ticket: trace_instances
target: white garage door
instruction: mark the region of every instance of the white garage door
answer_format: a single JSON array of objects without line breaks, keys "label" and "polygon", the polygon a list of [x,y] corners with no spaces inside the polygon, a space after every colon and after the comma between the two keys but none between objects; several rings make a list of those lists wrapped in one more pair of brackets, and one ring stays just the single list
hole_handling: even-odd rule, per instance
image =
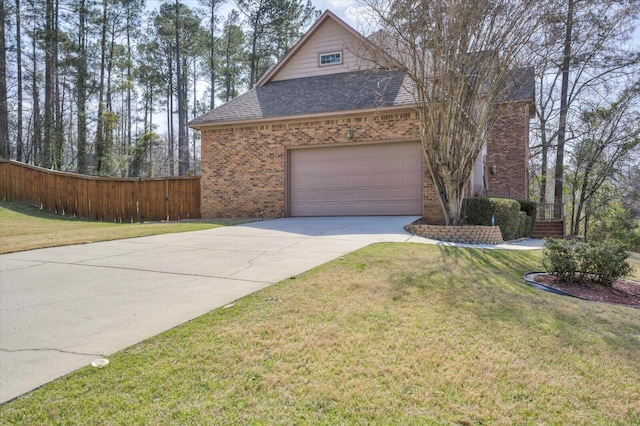
[{"label": "white garage door", "polygon": [[423,158],[420,142],[400,143],[299,149],[290,151],[290,215],[295,216],[338,216],[361,215],[422,215],[423,183]]}]

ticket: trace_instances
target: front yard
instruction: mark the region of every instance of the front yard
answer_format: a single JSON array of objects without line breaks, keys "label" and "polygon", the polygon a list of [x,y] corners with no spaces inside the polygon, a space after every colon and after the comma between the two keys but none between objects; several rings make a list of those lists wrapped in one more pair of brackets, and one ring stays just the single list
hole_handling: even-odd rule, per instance
[{"label": "front yard", "polygon": [[109,357],[111,363],[103,369],[85,368],[0,407],[0,424],[11,424],[426,424],[640,424],[640,310],[561,297],[530,288],[521,283],[522,272],[541,269],[540,252],[511,252],[404,244],[377,244],[358,251],[292,279],[284,281]]},{"label": "front yard", "polygon": [[62,246],[66,245],[138,237],[168,233],[192,231],[219,226],[223,223],[166,222],[124,223],[97,222],[70,217],[58,216],[45,210],[41,210],[19,202],[0,201],[0,254],[46,247]]}]

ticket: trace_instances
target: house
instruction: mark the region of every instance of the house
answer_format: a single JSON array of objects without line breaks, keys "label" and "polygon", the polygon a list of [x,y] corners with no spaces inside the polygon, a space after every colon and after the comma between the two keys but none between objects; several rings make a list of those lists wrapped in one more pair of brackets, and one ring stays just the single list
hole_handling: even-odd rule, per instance
[{"label": "house", "polygon": [[[419,138],[419,124],[412,95],[407,90],[399,71],[377,70],[353,54],[353,46],[370,42],[331,12],[327,10],[282,60],[265,74],[252,90],[190,122],[189,126],[202,131],[201,211],[203,217],[265,217],[359,215],[422,215],[431,222],[438,223],[443,220],[440,204],[425,166]],[[518,86],[498,108],[502,118],[492,131],[487,145],[476,164],[472,184],[494,194],[528,198],[528,144],[529,122],[533,105],[533,75],[526,84]]]}]

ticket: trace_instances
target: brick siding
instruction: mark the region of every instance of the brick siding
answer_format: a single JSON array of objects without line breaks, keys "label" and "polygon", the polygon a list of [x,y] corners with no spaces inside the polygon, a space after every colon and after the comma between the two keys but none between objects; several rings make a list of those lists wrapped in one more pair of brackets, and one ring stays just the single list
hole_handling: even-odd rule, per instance
[{"label": "brick siding", "polygon": [[[201,215],[208,218],[229,217],[260,217],[263,213],[266,218],[285,217],[287,204],[286,195],[287,150],[298,147],[415,141],[419,141],[419,125],[415,110],[388,110],[365,114],[356,114],[333,117],[260,123],[220,125],[202,130]],[[516,130],[511,130],[504,126],[494,130],[500,141],[507,142],[509,151],[519,148],[521,152],[526,149],[526,135],[516,133],[528,131],[528,117],[520,115],[505,122]],[[424,216],[431,223],[442,224],[443,216],[439,201],[425,167],[424,202]],[[512,184],[521,187],[526,184],[517,180],[528,178],[526,160],[521,155],[505,158],[514,177],[509,178]],[[353,130],[353,140],[347,140],[347,129]],[[502,148],[488,151],[502,152]],[[500,168],[496,176],[503,172]]]},{"label": "brick siding", "polygon": [[529,129],[529,104],[517,103],[501,105],[497,110],[499,117],[489,134],[489,142],[487,148],[486,168],[490,169],[495,164],[496,173],[487,172],[487,179],[488,193],[516,198],[528,199],[529,187],[529,175],[528,171],[529,153],[528,139]]}]

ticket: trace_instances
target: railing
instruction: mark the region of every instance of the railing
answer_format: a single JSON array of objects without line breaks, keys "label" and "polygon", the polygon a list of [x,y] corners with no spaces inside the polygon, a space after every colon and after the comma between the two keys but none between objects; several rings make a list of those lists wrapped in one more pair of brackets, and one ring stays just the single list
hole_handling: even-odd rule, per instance
[{"label": "railing", "polygon": [[538,203],[538,214],[537,221],[554,221],[563,220],[565,216],[565,203]]},{"label": "railing", "polygon": [[128,222],[143,220],[175,220],[200,217],[200,176],[139,179],[135,178],[123,179],[88,176],[49,170],[12,161],[0,160],[0,199],[26,202],[58,214],[105,221]]},{"label": "railing", "polygon": [[469,196],[491,197],[504,198],[518,199],[522,200],[528,198],[519,192],[511,189],[503,190],[487,189],[481,186],[475,186],[469,188]]}]

